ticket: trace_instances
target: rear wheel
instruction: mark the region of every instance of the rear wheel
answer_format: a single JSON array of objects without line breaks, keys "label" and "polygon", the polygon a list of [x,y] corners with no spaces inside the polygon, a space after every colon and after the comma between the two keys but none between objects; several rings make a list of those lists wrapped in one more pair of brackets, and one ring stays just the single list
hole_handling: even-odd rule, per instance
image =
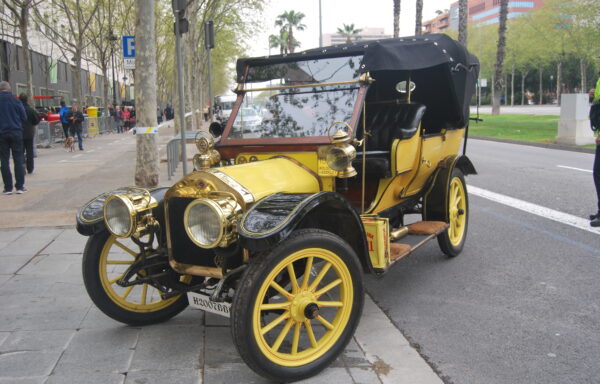
[{"label": "rear wheel", "polygon": [[232,331],[233,339],[241,356],[254,371],[263,376],[278,382],[294,381],[313,376],[328,366],[343,350],[353,335],[361,315],[363,303],[363,287],[362,274],[356,254],[348,244],[332,233],[320,230],[302,230],[296,232],[269,253],[261,257],[249,266],[237,290],[232,307]]},{"label": "rear wheel", "polygon": [[459,168],[454,168],[451,177],[447,193],[447,205],[449,224],[449,228],[438,236],[438,242],[441,249],[444,253],[451,257],[457,256],[462,250],[466,239],[468,224],[468,198],[466,186],[463,173]]},{"label": "rear wheel", "polygon": [[[84,250],[82,268],[84,284],[90,297],[97,307],[104,313],[115,320],[132,325],[143,325],[161,322],[169,319],[177,314],[187,307],[188,303],[186,295],[180,294],[164,300],[160,291],[151,282],[124,287],[120,286],[117,282],[128,268],[139,258],[139,248],[129,239],[117,238],[106,231],[91,235]],[[181,276],[181,282],[187,283],[191,281],[191,276]],[[137,277],[145,277],[147,270],[140,270]]]}]

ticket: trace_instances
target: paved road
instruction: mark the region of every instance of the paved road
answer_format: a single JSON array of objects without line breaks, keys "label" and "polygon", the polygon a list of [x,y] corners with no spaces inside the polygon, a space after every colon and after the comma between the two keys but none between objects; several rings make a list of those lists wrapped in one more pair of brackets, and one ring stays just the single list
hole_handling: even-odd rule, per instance
[{"label": "paved road", "polygon": [[[519,106],[501,106],[501,114],[522,114],[545,115],[560,115],[560,106],[554,105],[526,105],[522,106],[518,105]],[[485,114],[491,114],[491,106],[482,106],[479,108],[479,112]],[[471,115],[474,116],[477,111],[477,107],[471,107]]]},{"label": "paved road", "polygon": [[[419,345],[422,355],[426,357],[448,383],[474,384],[485,383],[598,383],[600,376],[600,278],[600,232],[594,233],[557,222],[470,194],[471,214],[467,244],[460,257],[450,260],[441,255],[436,243],[427,244],[423,249],[400,263],[384,279],[368,281],[368,289],[374,299],[411,341]],[[500,143],[472,140],[468,151],[480,174],[467,179],[471,185],[584,218],[594,210],[595,198],[591,175],[593,155]],[[581,169],[562,168],[558,166],[568,166]]]}]

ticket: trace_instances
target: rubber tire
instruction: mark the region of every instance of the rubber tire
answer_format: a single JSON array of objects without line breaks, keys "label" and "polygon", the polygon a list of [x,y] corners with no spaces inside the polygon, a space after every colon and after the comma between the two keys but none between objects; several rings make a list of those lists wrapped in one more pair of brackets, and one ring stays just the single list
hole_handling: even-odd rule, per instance
[{"label": "rubber tire", "polygon": [[103,288],[99,274],[99,266],[101,253],[104,246],[110,235],[109,231],[102,231],[89,237],[83,254],[82,267],[83,278],[86,289],[90,297],[96,306],[106,315],[120,322],[131,325],[148,325],[163,322],[173,317],[185,309],[188,305],[187,295],[183,294],[169,306],[158,311],[154,312],[136,312],[127,310],[121,307],[112,301]]},{"label": "rubber tire", "polygon": [[[230,321],[233,340],[239,353],[248,366],[259,375],[278,383],[298,381],[315,375],[330,365],[344,349],[353,336],[360,319],[364,302],[364,291],[362,269],[356,253],[343,239],[336,235],[327,231],[315,229],[302,229],[294,232],[285,240],[279,244],[270,252],[254,260],[246,270],[238,287],[233,301]],[[315,247],[327,249],[337,254],[345,261],[351,276],[354,290],[352,311],[348,320],[348,325],[331,349],[318,359],[306,365],[295,367],[285,367],[275,364],[264,356],[256,343],[252,330],[252,316],[253,304],[261,284],[271,271],[271,267],[278,264],[282,259],[292,253],[308,247]]]},{"label": "rubber tire", "polygon": [[[458,168],[454,168],[450,177],[450,181],[457,177],[462,184],[465,193],[466,211],[466,217],[464,233],[463,237],[460,243],[456,246],[451,243],[449,236],[449,228],[438,236],[437,238],[439,246],[443,253],[450,257],[457,257],[461,252],[465,243],[468,231],[468,222],[469,208],[468,193],[463,172]],[[450,182],[446,194],[449,196]],[[449,206],[445,208],[449,211]],[[449,198],[448,203],[449,205]]]}]

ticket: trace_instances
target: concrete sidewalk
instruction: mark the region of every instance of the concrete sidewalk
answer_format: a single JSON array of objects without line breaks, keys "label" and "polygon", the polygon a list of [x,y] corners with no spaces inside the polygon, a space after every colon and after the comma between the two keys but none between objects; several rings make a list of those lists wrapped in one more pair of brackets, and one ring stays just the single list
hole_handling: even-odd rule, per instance
[{"label": "concrete sidewalk", "polygon": [[[80,206],[99,193],[132,183],[135,164],[135,137],[130,134],[112,134],[86,140],[85,151],[70,153],[59,146],[39,151],[34,174],[26,178],[27,195],[0,196],[0,231],[0,366],[0,383],[233,383],[266,383],[264,379],[253,373],[239,357],[231,340],[228,319],[189,308],[168,322],[146,327],[129,327],[108,318],[93,305],[83,285],[81,270],[81,256],[87,239],[74,230],[75,213]],[[380,309],[367,297],[360,325],[353,339],[344,352],[330,367],[306,383],[375,383],[438,384],[442,382]],[[171,186],[166,176],[166,163],[161,163],[160,185]],[[170,136],[166,131],[158,137],[162,155]],[[181,165],[172,181],[181,177]],[[197,152],[190,145],[190,156]]]}]

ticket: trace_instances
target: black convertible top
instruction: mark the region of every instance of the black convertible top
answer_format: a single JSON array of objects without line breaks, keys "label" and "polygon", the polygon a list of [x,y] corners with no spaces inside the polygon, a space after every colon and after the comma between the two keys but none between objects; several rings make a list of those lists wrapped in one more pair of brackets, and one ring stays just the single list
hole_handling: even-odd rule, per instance
[{"label": "black convertible top", "polygon": [[[463,45],[444,34],[426,34],[428,35],[357,42],[313,49],[291,54],[237,59],[237,82],[244,82],[245,66],[262,66],[287,62],[335,57],[363,55],[360,72],[381,73],[390,71],[413,72],[416,78],[421,71],[421,88],[426,87],[430,94],[422,94],[423,102],[441,98],[443,92],[446,101],[452,104],[445,107],[447,114],[446,120],[453,120],[452,126],[465,126],[468,122],[470,100],[474,93],[479,71],[479,61],[474,55],[470,54]],[[432,72],[437,75],[433,81]]]}]

